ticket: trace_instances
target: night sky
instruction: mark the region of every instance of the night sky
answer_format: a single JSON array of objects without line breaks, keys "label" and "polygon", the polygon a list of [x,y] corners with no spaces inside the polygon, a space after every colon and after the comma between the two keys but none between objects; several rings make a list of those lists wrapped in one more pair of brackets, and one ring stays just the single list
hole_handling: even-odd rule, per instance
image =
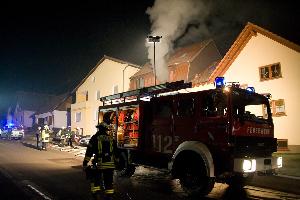
[{"label": "night sky", "polygon": [[[96,64],[104,55],[110,56],[141,65],[147,62],[147,51],[145,47],[145,38],[151,31],[151,23],[146,12],[147,8],[153,6],[154,0],[125,1],[101,0],[88,3],[78,3],[70,0],[68,4],[56,3],[49,1],[39,1],[39,3],[30,3],[22,4],[17,1],[13,5],[0,5],[0,111],[2,116],[6,115],[7,107],[13,94],[18,90],[56,94],[60,94],[72,90]],[[189,42],[211,38],[214,39],[222,55],[224,55],[248,21],[260,26],[300,45],[300,22],[299,1],[254,0],[236,1],[223,0],[215,1],[203,0],[209,11],[202,24],[193,24],[190,26],[203,26],[210,32],[200,35]],[[175,41],[175,46],[181,43]]]}]

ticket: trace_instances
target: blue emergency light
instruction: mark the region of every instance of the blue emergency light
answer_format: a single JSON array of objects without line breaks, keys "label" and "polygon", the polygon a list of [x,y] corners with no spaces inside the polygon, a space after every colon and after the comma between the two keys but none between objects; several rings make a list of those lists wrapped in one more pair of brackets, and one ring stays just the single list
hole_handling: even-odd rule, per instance
[{"label": "blue emergency light", "polygon": [[246,90],[251,93],[255,93],[255,88],[253,87],[247,87]]},{"label": "blue emergency light", "polygon": [[217,88],[221,88],[225,87],[226,84],[225,79],[224,77],[216,77],[215,80],[215,87]]}]

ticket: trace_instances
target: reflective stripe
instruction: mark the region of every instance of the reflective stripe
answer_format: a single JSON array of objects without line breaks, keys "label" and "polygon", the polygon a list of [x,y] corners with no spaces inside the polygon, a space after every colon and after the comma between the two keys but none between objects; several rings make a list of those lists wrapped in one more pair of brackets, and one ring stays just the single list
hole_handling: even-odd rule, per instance
[{"label": "reflective stripe", "polygon": [[113,194],[114,193],[114,189],[108,189],[110,190],[105,190],[105,194]]},{"label": "reflective stripe", "polygon": [[114,162],[103,162],[105,163],[101,163],[99,166],[100,169],[114,169],[115,167],[115,166]]},{"label": "reflective stripe", "polygon": [[100,186],[94,186],[94,183],[91,183],[91,192],[94,193],[101,190]]},{"label": "reflective stripe", "polygon": [[[101,136],[102,135],[98,136],[98,154],[101,155],[102,151],[102,141]],[[99,155],[99,157],[100,157],[100,156]]]},{"label": "reflective stripe", "polygon": [[105,141],[109,140],[110,144],[110,152],[112,155],[110,156],[112,161],[113,159],[114,161],[113,148],[113,141],[109,136],[101,135],[100,135],[97,137],[98,141],[98,153],[99,157],[98,160],[98,164],[102,165],[102,163],[103,165],[101,156],[102,152],[102,142]]}]

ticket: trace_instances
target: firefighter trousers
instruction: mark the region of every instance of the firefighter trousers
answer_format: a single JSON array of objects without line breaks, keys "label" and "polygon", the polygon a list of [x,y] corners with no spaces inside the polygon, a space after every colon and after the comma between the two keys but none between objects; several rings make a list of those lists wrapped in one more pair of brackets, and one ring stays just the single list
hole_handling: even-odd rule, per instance
[{"label": "firefighter trousers", "polygon": [[110,197],[114,194],[113,183],[113,175],[114,169],[98,169],[93,172],[96,172],[92,175],[91,184],[91,193],[94,195],[101,193],[105,195],[106,196]]}]

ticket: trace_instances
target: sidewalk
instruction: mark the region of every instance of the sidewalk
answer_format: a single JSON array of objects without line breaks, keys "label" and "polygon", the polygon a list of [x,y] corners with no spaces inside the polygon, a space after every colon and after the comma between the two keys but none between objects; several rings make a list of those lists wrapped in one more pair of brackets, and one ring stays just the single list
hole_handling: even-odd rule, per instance
[{"label": "sidewalk", "polygon": [[[51,142],[47,145],[48,149],[58,150],[59,151],[71,153],[76,157],[84,159],[83,158],[84,156],[86,151],[86,147],[81,146],[73,145],[73,147],[67,146],[60,146],[57,144],[55,144]],[[36,148],[36,139],[35,135],[31,135],[29,134],[22,139],[22,143],[27,146],[29,146],[33,148]],[[41,147],[41,144],[40,145]]]}]

